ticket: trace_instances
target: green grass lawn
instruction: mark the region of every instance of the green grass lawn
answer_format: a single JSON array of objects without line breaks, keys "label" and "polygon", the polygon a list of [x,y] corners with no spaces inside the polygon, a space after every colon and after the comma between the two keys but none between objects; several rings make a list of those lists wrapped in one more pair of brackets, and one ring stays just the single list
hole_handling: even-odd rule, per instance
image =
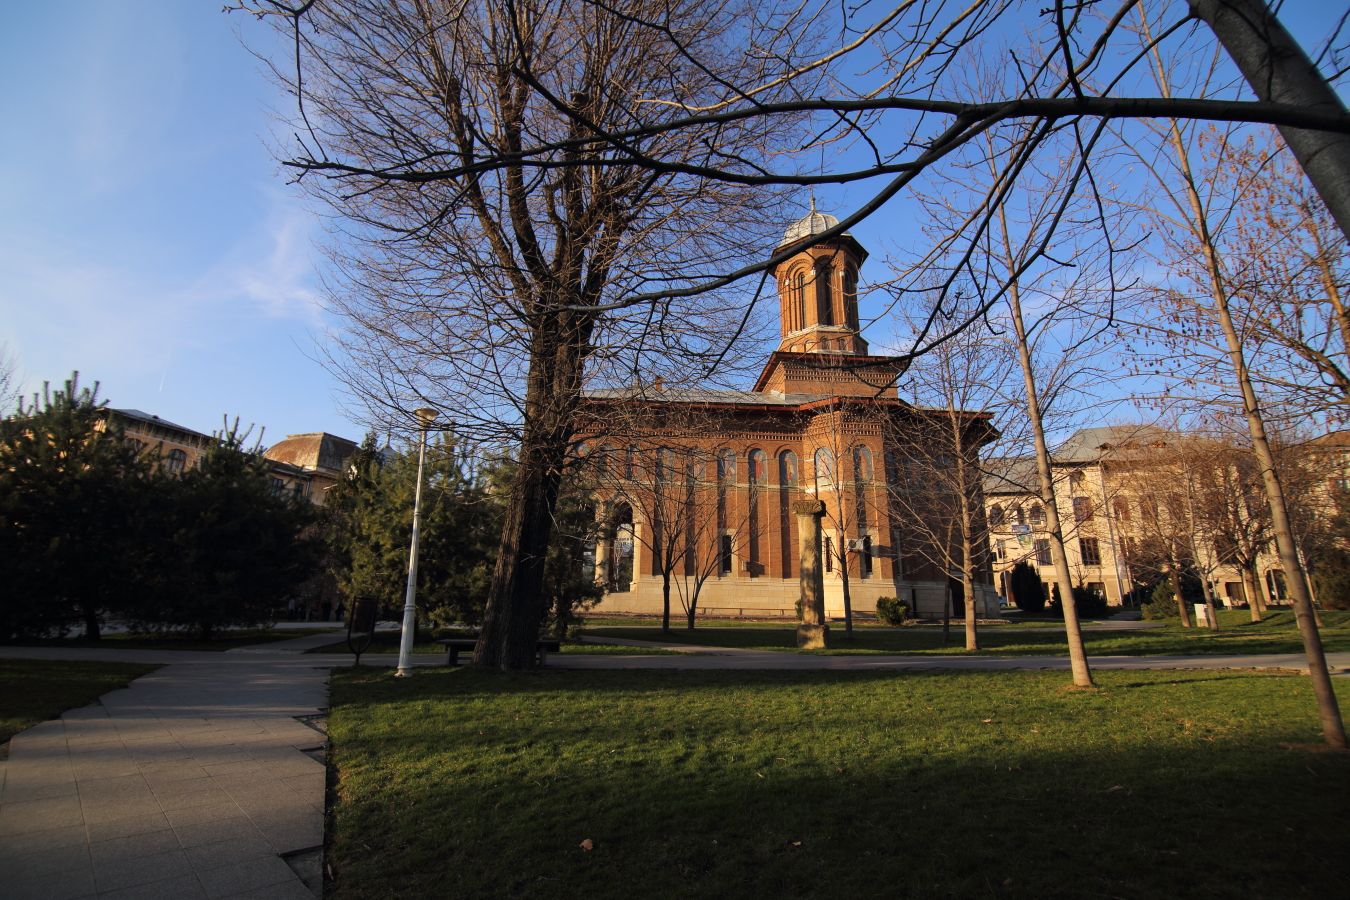
[{"label": "green grass lawn", "polygon": [[240,629],[220,632],[210,641],[202,641],[196,633],[142,633],[122,632],[105,634],[98,641],[79,637],[24,639],[13,644],[19,646],[124,649],[142,649],[200,651],[223,651],[238,647],[288,640],[326,631],[328,629],[294,629],[282,631],[267,629]]},{"label": "green grass lawn", "polygon": [[24,729],[57,716],[66,710],[85,705],[103,694],[122,687],[135,678],[154,670],[159,666],[122,663],[9,660],[0,659],[0,745]]},{"label": "green grass lawn", "polygon": [[[1219,630],[1185,629],[1170,620],[1163,628],[1141,631],[1083,632],[1088,653],[1098,655],[1272,654],[1302,652],[1302,646],[1291,610],[1272,612],[1262,623],[1251,623],[1246,611],[1221,612]],[[652,628],[587,627],[586,634],[602,639],[606,637],[770,650],[796,650],[793,624],[736,628],[700,627],[691,632],[680,627],[665,635]],[[833,647],[827,651],[811,651],[832,654],[904,653],[925,654],[965,653],[962,623],[953,622],[950,641],[944,644],[941,629],[927,626],[888,630],[856,630],[851,641],[845,640],[842,627],[832,626]],[[982,652],[992,655],[1051,655],[1068,653],[1062,632],[1015,629],[982,629],[980,636]],[[1350,611],[1325,611],[1322,638],[1327,651],[1350,650]]]},{"label": "green grass lawn", "polygon": [[[1071,690],[1065,673],[860,673],[552,671],[507,675],[462,669],[421,672],[412,682],[397,682],[380,673],[335,672],[329,726],[338,781],[331,846],[337,898],[388,897],[1120,897],[1326,897],[1343,895],[1350,870],[1343,840],[1350,826],[1350,755],[1315,752],[1319,725],[1306,678],[1238,672],[1102,672],[1099,690]],[[1337,681],[1343,707],[1350,707],[1350,683]]]},{"label": "green grass lawn", "polygon": [[[560,652],[568,654],[631,655],[665,655],[678,652],[649,647],[632,647],[615,644],[597,644],[566,641],[561,644]],[[376,632],[373,642],[362,654],[398,654],[401,636],[398,631]],[[429,637],[421,637],[413,646],[413,654],[438,654],[443,656],[447,654],[446,648]],[[311,653],[332,654],[349,652],[344,631],[332,644],[305,651]]]}]

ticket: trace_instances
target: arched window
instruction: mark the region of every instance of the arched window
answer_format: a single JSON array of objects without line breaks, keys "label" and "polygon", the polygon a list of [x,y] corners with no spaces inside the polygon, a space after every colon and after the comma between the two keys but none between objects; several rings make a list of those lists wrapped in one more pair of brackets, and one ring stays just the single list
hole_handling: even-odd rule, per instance
[{"label": "arched window", "polygon": [[1005,520],[1003,507],[996,503],[991,506],[989,510],[989,523],[991,527],[998,527],[1003,525]]},{"label": "arched window", "polygon": [[767,474],[766,468],[767,464],[767,458],[763,450],[755,449],[748,454],[748,477],[750,485],[764,485]]},{"label": "arched window", "polygon": [[594,455],[593,462],[594,471],[599,475],[604,475],[608,473],[614,451],[611,447],[602,444],[598,449]]},{"label": "arched window", "polygon": [[833,454],[827,448],[819,448],[815,454],[815,481],[817,493],[822,493],[833,489],[835,481],[834,462]]},{"label": "arched window", "polygon": [[851,329],[858,330],[859,326],[857,298],[857,270],[852,266],[847,266],[844,273],[844,302],[846,322]]},{"label": "arched window", "polygon": [[761,573],[761,547],[760,498],[761,490],[767,479],[767,456],[762,450],[752,449],[748,455],[748,493],[747,502],[748,524],[748,574],[753,578]]},{"label": "arched window", "polygon": [[860,445],[853,449],[854,478],[860,482],[870,482],[873,477],[873,458],[869,449],[864,446]]},{"label": "arched window", "polygon": [[1130,504],[1127,498],[1122,496],[1118,496],[1113,499],[1113,511],[1118,521],[1125,522],[1129,521],[1131,516]]},{"label": "arched window", "polygon": [[1026,523],[1025,513],[1023,509],[1020,505],[1015,505],[1010,508],[1010,515],[1014,523],[1018,525],[1025,525]]},{"label": "arched window", "polygon": [[185,451],[179,449],[175,449],[168,452],[166,463],[166,470],[171,474],[180,474],[185,470],[187,458]]},{"label": "arched window", "polygon": [[859,445],[853,448],[853,465],[855,514],[860,535],[865,542],[869,542],[869,555],[862,560],[863,575],[870,575],[870,539],[863,533],[869,526],[867,488],[873,477],[873,464],[871,452],[865,446]]},{"label": "arched window", "polygon": [[1034,504],[1030,510],[1030,525],[1044,525],[1046,520],[1044,508],[1039,504]]},{"label": "arched window", "polygon": [[817,318],[820,325],[835,325],[832,294],[832,287],[833,269],[829,261],[822,261],[817,264],[815,272],[815,279],[817,306]]},{"label": "arched window", "polygon": [[793,539],[793,514],[791,508],[798,481],[798,462],[795,453],[790,450],[784,450],[778,455],[779,477],[779,554],[781,567],[780,578],[791,578],[794,574],[792,563],[795,551],[795,543]]},{"label": "arched window", "polygon": [[719,484],[735,484],[735,452],[729,449],[723,449],[716,453],[717,475]]},{"label": "arched window", "polygon": [[789,315],[787,326],[787,331],[793,331],[799,330],[804,326],[806,274],[804,270],[799,269],[791,276]]}]

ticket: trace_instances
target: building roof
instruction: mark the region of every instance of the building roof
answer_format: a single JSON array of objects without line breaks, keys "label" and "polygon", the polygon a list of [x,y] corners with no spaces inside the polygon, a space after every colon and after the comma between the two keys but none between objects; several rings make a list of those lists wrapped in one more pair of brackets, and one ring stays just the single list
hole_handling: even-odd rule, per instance
[{"label": "building roof", "polygon": [[582,396],[587,399],[610,400],[641,400],[654,402],[790,406],[799,405],[829,398],[833,394],[760,392],[745,390],[689,388],[659,388],[652,385],[628,388],[603,388],[584,391]]},{"label": "building roof", "polygon": [[1176,433],[1156,426],[1144,424],[1129,424],[1081,429],[1073,434],[1052,453],[1053,461],[1057,463],[1093,462],[1108,458],[1126,457],[1176,440]]},{"label": "building roof", "polygon": [[306,470],[327,470],[340,473],[346,461],[357,448],[355,442],[324,432],[291,435],[267,450],[265,455],[268,459],[296,466]]},{"label": "building roof", "polygon": [[[1151,424],[1129,424],[1080,429],[1063,442],[1052,454],[1052,465],[1079,464],[1115,460],[1137,460],[1148,455],[1162,445],[1175,442],[1178,434]],[[1035,457],[1005,457],[986,459],[984,493],[1034,493],[1039,489]]]},{"label": "building roof", "polygon": [[[790,225],[784,235],[778,246],[783,247],[801,240],[821,234],[839,224],[837,217],[819,212],[816,208],[813,196],[808,214]],[[839,236],[852,238],[851,233],[845,232]]]},{"label": "building roof", "polygon": [[171,422],[160,417],[140,410],[127,408],[115,408],[110,410],[113,414],[128,420],[137,421],[156,426],[180,431],[202,437],[209,437],[202,433],[190,428]]},{"label": "building roof", "polygon": [[1017,458],[1005,457],[985,460],[985,474],[983,480],[983,489],[986,494],[1007,493],[1033,493],[1037,491],[1038,478],[1035,459],[1030,457]]}]

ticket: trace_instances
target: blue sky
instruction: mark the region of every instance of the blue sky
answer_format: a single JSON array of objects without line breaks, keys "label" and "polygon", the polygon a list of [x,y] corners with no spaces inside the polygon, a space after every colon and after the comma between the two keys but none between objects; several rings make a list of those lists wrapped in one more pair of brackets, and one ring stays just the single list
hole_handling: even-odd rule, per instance
[{"label": "blue sky", "polygon": [[[28,392],[79,369],[84,381],[101,380],[103,396],[115,406],[136,407],[203,431],[216,430],[226,414],[266,429],[268,443],[294,432],[326,430],[359,439],[364,428],[343,414],[340,384],[315,361],[329,328],[318,293],[318,226],[269,153],[273,109],[288,105],[238,38],[239,30],[263,53],[273,49],[269,29],[240,14],[224,15],[219,0],[66,0],[60,3],[5,4],[0,15],[0,117],[6,123],[0,161],[0,335]],[[901,201],[855,231],[877,260],[917,236],[911,206]],[[1310,48],[1326,27],[1311,0],[1285,6],[1285,20]],[[840,207],[825,193],[821,208]]]},{"label": "blue sky", "polygon": [[266,428],[269,443],[289,432],[327,430],[359,438],[359,428],[340,414],[336,382],[312,359],[326,327],[316,288],[315,221],[288,188],[268,150],[271,108],[284,101],[236,36],[243,28],[254,43],[269,36],[253,19],[220,13],[220,3],[151,0],[6,5],[0,30],[0,74],[7,139],[0,143],[0,332],[28,391],[80,369],[82,380],[102,380],[101,395],[115,406],[137,407],[204,432],[217,429],[226,413]]}]

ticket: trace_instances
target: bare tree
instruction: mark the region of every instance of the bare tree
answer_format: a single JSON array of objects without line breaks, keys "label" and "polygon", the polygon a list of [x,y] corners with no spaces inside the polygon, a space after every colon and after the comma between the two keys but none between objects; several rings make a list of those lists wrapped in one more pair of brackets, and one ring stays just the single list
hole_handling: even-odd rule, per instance
[{"label": "bare tree", "polygon": [[[475,663],[493,667],[529,667],[542,612],[538,598],[551,523],[580,393],[586,380],[681,365],[696,372],[717,365],[753,305],[747,295],[630,304],[625,298],[646,288],[685,284],[712,259],[735,266],[775,239],[778,194],[636,166],[632,151],[697,164],[750,168],[778,137],[762,122],[726,123],[675,132],[662,127],[681,113],[646,99],[662,95],[711,104],[735,95],[733,85],[757,78],[758,63],[731,51],[743,8],[731,0],[681,4],[636,0],[617,9],[578,0],[471,4],[447,0],[357,0],[341,3],[261,1],[254,10],[270,14],[295,42],[294,65],[275,64],[276,74],[298,99],[294,143],[281,151],[286,166],[332,214],[333,307],[347,322],[344,343],[332,354],[371,416],[407,428],[410,407],[429,404],[451,412],[465,435],[516,445],[517,466]],[[651,133],[618,149],[600,142],[596,133],[639,128]],[[714,66],[690,67],[690,52],[718,61]],[[660,14],[666,26],[659,35],[641,23]]]},{"label": "bare tree", "polygon": [[[1236,396],[1244,417],[1270,511],[1272,531],[1293,602],[1318,704],[1325,739],[1331,746],[1344,748],[1347,743],[1337,701],[1331,684],[1303,564],[1299,557],[1284,488],[1267,428],[1266,416],[1251,374],[1247,346],[1234,309],[1240,309],[1243,283],[1240,261],[1228,258],[1222,243],[1225,226],[1241,215],[1243,197],[1260,172],[1246,171],[1230,182],[1218,172],[1228,161],[1225,141],[1219,140],[1210,160],[1194,153],[1194,129],[1174,119],[1165,126],[1170,158],[1167,165],[1151,164],[1146,169],[1156,180],[1157,188],[1159,235],[1170,244],[1170,256],[1176,263],[1173,284],[1162,285],[1156,295],[1161,299],[1182,305],[1208,319],[1222,337],[1222,354],[1215,362],[1228,366],[1229,394]],[[1172,74],[1162,57],[1154,52],[1154,72],[1162,93],[1169,93]],[[1185,340],[1184,333],[1170,335],[1173,341]]]},{"label": "bare tree", "polygon": [[947,577],[950,610],[950,579],[957,574],[962,588],[966,651],[978,650],[977,612],[978,586],[989,574],[989,544],[983,506],[983,468],[979,459],[981,448],[993,438],[992,415],[982,409],[1002,393],[1012,368],[1008,344],[985,331],[970,330],[939,346],[909,370],[906,383],[926,413],[903,429],[904,433],[890,436],[890,442],[905,446],[904,477],[887,479],[891,502],[912,530],[920,532],[913,546]]}]

